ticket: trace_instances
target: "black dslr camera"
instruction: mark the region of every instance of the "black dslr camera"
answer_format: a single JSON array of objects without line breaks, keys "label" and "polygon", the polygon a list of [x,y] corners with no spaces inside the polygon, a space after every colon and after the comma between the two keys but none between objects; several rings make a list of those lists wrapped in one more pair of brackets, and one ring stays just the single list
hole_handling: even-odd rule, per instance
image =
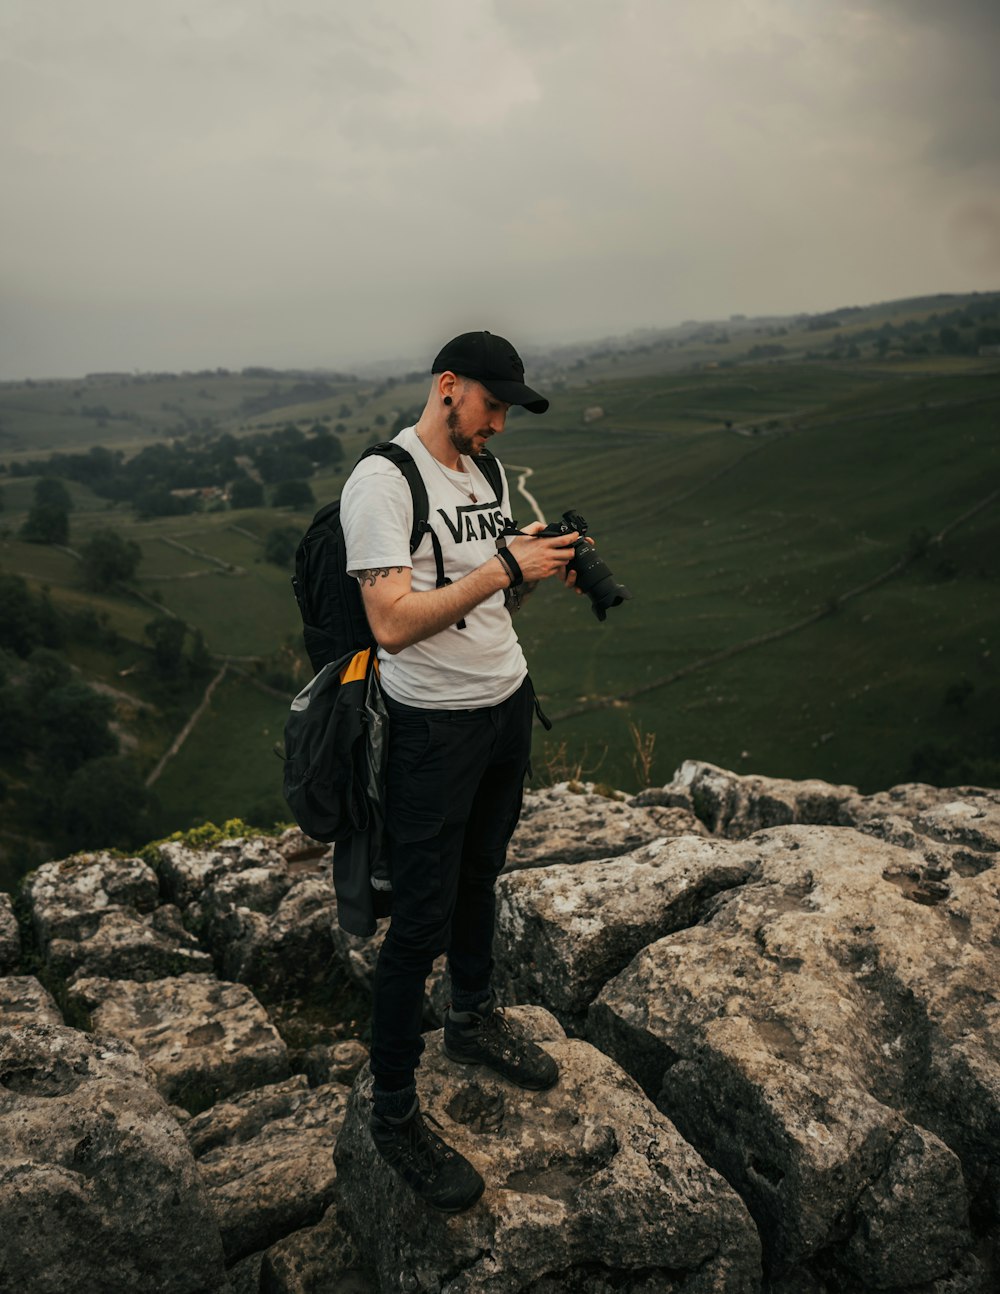
[{"label": "black dslr camera", "polygon": [[632,597],[624,585],[616,582],[610,569],[598,553],[594,544],[586,539],[588,524],[581,514],[567,510],[560,521],[550,523],[542,530],[536,533],[535,538],[551,538],[577,531],[581,537],[574,544],[574,556],[567,565],[567,569],[576,572],[576,587],[589,596],[594,614],[601,622],[606,619],[607,610]]}]

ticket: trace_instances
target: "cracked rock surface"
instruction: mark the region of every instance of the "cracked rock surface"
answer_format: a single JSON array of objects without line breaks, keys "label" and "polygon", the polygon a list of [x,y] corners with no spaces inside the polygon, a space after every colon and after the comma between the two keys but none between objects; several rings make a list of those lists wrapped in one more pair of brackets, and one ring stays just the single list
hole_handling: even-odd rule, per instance
[{"label": "cracked rock surface", "polygon": [[[158,1288],[193,1294],[373,1294],[377,1290],[613,1294],[707,1291],[773,1294],[993,1294],[1000,1276],[1000,791],[907,784],[864,797],[854,787],[739,774],[689,760],[669,783],[630,797],[577,782],[530,793],[498,892],[497,982],[505,999],[547,1005],[574,1039],[540,1006],[516,1006],[511,1015],[559,1058],[564,1077],[551,1093],[524,1093],[479,1068],[451,1065],[432,1034],[418,1082],[425,1107],[486,1176],[487,1193],[468,1214],[445,1220],[420,1205],[374,1155],[366,1129],[369,1094],[361,987],[369,987],[381,936],[359,941],[338,931],[327,849],[295,831],[198,847],[171,841],[137,859],[96,852],[46,864],[28,877],[16,908],[0,895],[0,1053],[16,1060],[0,1077],[0,1288],[128,1294]],[[427,988],[424,1027],[439,1025],[450,991],[441,958]],[[36,1244],[6,1241],[30,1217]]]},{"label": "cracked rock surface", "polygon": [[26,1025],[0,1032],[0,1280],[6,1289],[33,1294],[64,1294],[68,1291],[158,1290],[168,1294],[199,1294],[221,1288],[224,1274],[222,1248],[206,1192],[182,1132],[161,1097],[148,1082],[142,1062],[130,1046],[114,1038],[86,1035],[63,1026]]},{"label": "cracked rock surface", "polygon": [[245,1091],[289,1076],[287,1048],[258,1001],[245,986],[216,980],[212,975],[187,974],[140,984],[129,980],[79,979],[71,991],[71,1000],[90,1012],[95,1029],[129,1041],[154,1073],[158,1088],[168,1100],[185,1107],[209,1104],[233,1093]]},{"label": "cracked rock surface", "polygon": [[380,1294],[375,1280],[364,1268],[361,1256],[335,1203],[329,1207],[318,1223],[301,1229],[270,1246],[267,1250],[252,1255],[234,1265],[228,1273],[230,1284],[229,1294]]},{"label": "cracked rock surface", "polygon": [[759,833],[726,847],[755,868],[752,880],[717,897],[713,916],[646,947],[599,995],[589,1010],[588,1037],[631,1072],[697,1149],[740,1191],[761,1229],[768,1268],[777,1275],[800,1272],[844,1289],[913,1289],[947,1276],[956,1290],[986,1288],[977,1229],[996,1216],[1000,1134],[1000,897],[995,869],[968,877],[950,873],[930,896],[913,883],[910,852],[849,829],[792,826]]},{"label": "cracked rock surface", "polygon": [[0,1027],[16,1027],[33,1023],[59,1025],[63,1023],[62,1015],[50,992],[33,976],[8,976],[0,978]]},{"label": "cracked rock surface", "polygon": [[108,853],[83,853],[58,861],[44,864],[26,879],[25,891],[38,944],[44,955],[53,939],[79,940],[88,938],[97,929],[101,917],[109,911],[125,909],[149,914],[158,906],[159,890],[157,874],[139,858],[120,858]]},{"label": "cracked rock surface", "polygon": [[285,858],[275,842],[263,836],[219,841],[215,846],[201,848],[176,841],[163,842],[157,846],[157,868],[164,897],[183,909],[199,898],[204,890],[222,876],[254,867],[283,869]]},{"label": "cracked rock surface", "polygon": [[220,1104],[187,1122],[184,1131],[194,1152],[220,1228],[226,1256],[230,1262],[263,1249],[296,1230],[318,1222],[333,1201],[336,1172],[331,1153],[346,1110],[349,1088],[335,1082],[311,1090],[302,1075],[279,1084],[267,1086]]},{"label": "cracked rock surface", "polygon": [[441,1136],[470,1159],[487,1182],[484,1196],[470,1211],[449,1219],[434,1214],[412,1195],[378,1157],[367,1133],[370,1081],[364,1073],[354,1086],[336,1152],[342,1207],[363,1256],[376,1270],[380,1291],[505,1291],[627,1290],[637,1292],[753,1291],[759,1288],[759,1250],[755,1229],[739,1197],[700,1158],[617,1065],[585,1042],[567,1039],[553,1017],[535,1007],[511,1008],[513,1024],[543,1043],[562,1068],[561,1081],[547,1093],[526,1093],[480,1067],[458,1067],[442,1056],[440,1032],[430,1035],[417,1080],[422,1109],[441,1124]]},{"label": "cracked rock surface", "polygon": [[188,918],[214,952],[219,974],[270,993],[292,992],[324,977],[334,954],[333,927],[335,901],[330,873],[292,877],[283,866],[276,871],[260,866],[228,872],[204,890],[198,903],[190,908]]},{"label": "cracked rock surface", "polygon": [[21,956],[20,935],[10,895],[0,892],[0,976],[16,968]]},{"label": "cracked rock surface", "polygon": [[210,972],[213,968],[212,957],[182,925],[178,909],[167,903],[148,915],[141,915],[132,907],[116,907],[98,914],[86,935],[76,939],[57,937],[48,942],[47,964],[55,974],[69,979],[100,976],[146,981],[187,972]]},{"label": "cracked rock surface", "polygon": [[614,797],[595,793],[587,783],[564,782],[541,790],[526,792],[520,819],[509,846],[505,871],[575,862],[624,854],[655,838],[685,834],[702,834],[705,829],[690,810],[656,804],[643,805],[624,796]]},{"label": "cracked rock surface", "polygon": [[673,840],[660,839],[614,859],[522,870],[501,876],[497,885],[497,979],[504,1000],[542,1003],[567,1025],[580,1023],[588,1006],[602,986],[627,965],[637,952],[663,935],[696,923],[715,894],[745,882],[755,869],[752,857],[736,857],[726,843],[689,836]]}]

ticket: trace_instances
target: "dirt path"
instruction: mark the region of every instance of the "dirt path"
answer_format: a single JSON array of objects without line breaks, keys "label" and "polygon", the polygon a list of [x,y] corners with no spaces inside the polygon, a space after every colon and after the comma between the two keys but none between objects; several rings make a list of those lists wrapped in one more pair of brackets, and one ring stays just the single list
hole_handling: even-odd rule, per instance
[{"label": "dirt path", "polygon": [[179,751],[202,715],[209,705],[213,694],[226,675],[229,664],[224,664],[207,686],[201,701],[169,748],[146,779],[146,786],[150,787],[158,780],[168,763]]},{"label": "dirt path", "polygon": [[81,671],[77,671],[85,680],[87,684],[91,689],[138,710],[145,710],[153,713],[157,713],[158,707],[152,703],[107,683],[96,679],[84,676]]},{"label": "dirt path", "polygon": [[533,468],[511,464],[507,464],[504,466],[519,474],[516,488],[532,509],[537,520],[544,523],[545,518],[536,499],[526,488],[526,483],[529,477],[533,475]]}]

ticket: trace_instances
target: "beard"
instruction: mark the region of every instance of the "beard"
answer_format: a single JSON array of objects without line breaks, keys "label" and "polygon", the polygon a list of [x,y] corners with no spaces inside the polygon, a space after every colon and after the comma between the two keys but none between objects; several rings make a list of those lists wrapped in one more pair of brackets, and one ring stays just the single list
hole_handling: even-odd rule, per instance
[{"label": "beard", "polygon": [[[446,421],[448,426],[451,444],[459,454],[470,456],[476,456],[483,446],[477,447],[473,438],[464,427],[459,411],[456,407],[449,412]],[[484,431],[484,435],[490,434]]]}]

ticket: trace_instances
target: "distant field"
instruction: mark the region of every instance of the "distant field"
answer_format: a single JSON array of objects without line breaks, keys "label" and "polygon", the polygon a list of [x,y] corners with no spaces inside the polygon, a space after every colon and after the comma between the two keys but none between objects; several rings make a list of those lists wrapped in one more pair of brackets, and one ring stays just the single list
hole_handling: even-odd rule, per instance
[{"label": "distant field", "polygon": [[214,693],[210,707],[199,723],[196,740],[188,741],[155,785],[164,830],[202,821],[222,822],[236,816],[267,826],[279,816],[288,816],[281,797],[282,764],[272,749],[281,738],[287,704],[267,695],[237,676],[230,675]]},{"label": "distant field", "polygon": [[[1000,365],[930,356],[924,364],[783,362],[696,371],[648,370],[656,356],[638,355],[617,365],[602,359],[568,375],[546,418],[514,417],[496,449],[503,460],[533,469],[528,486],[551,519],[570,507],[586,515],[603,556],[634,596],[599,625],[585,600],[543,586],[519,614],[517,624],[538,690],[550,714],[592,705],[535,739],[535,771],[545,778],[577,769],[613,785],[637,786],[630,723],[656,735],[651,780],[666,781],[682,758],[699,757],[739,769],[793,777],[818,776],[874,789],[907,779],[915,752],[929,744],[976,745],[1000,712],[1000,502],[995,502],[930,546],[905,572],[845,603],[837,600],[885,571],[1000,487]],[[96,528],[112,525],[143,546],[136,588],[201,632],[216,655],[271,658],[300,633],[288,572],[263,560],[263,540],[274,527],[305,528],[311,513],[264,508],[143,521],[75,487],[70,546],[79,547]],[[269,749],[280,734],[286,703],[233,676],[217,691],[211,709],[157,785],[166,826],[278,810],[281,766]],[[143,658],[142,631],[157,609],[123,594],[94,597],[83,589],[71,554],[18,542],[16,532],[31,499],[31,479],[2,484],[0,567],[22,573],[64,605],[94,604],[134,648],[105,669],[91,660],[93,675],[109,677]],[[361,421],[419,400],[421,383],[378,392],[369,384],[363,413],[354,392],[252,415],[258,422],[317,416],[349,399],[348,461],[370,437]],[[753,638],[794,624],[819,610],[829,614],[796,632],[606,707],[599,702],[648,685]],[[252,381],[228,394],[227,416],[236,424],[240,403],[267,387]],[[311,481],[318,504],[338,494],[343,471]],[[170,395],[145,391],[144,418]],[[139,755],[151,765],[156,753],[145,738]],[[518,519],[529,520],[528,504],[514,500]],[[29,410],[20,410],[17,426],[25,436]],[[2,425],[13,418],[0,391]],[[141,668],[127,686],[143,689]],[[205,388],[221,398],[226,381]]]},{"label": "distant field", "polygon": [[[938,406],[899,415],[836,418],[822,406],[794,432],[755,443],[730,432],[709,432],[693,440],[615,437],[598,450],[592,425],[583,435],[519,431],[509,457],[536,465],[530,488],[549,514],[572,505],[588,516],[607,562],[635,596],[600,625],[582,602],[545,589],[521,615],[535,682],[554,712],[578,705],[581,698],[614,695],[802,617],[879,574],[903,554],[915,530],[935,533],[1000,484],[1000,378],[984,373],[972,390],[995,403],[968,404],[968,389],[948,380],[921,389],[919,397]],[[745,769],[859,782],[869,790],[905,778],[914,748],[927,742],[960,740],[970,720],[942,703],[949,685],[968,677],[984,704],[996,698],[994,650],[1000,622],[1000,503],[979,515],[899,579],[872,591],[793,638],[773,643],[639,697],[626,706],[577,717],[560,724],[559,739],[592,751],[608,747],[598,776],[613,783],[631,782],[629,722],[657,733],[657,776],[666,778],[680,759],[694,755]],[[769,371],[771,407],[800,375]],[[904,394],[875,387],[885,405],[898,408]]]}]

